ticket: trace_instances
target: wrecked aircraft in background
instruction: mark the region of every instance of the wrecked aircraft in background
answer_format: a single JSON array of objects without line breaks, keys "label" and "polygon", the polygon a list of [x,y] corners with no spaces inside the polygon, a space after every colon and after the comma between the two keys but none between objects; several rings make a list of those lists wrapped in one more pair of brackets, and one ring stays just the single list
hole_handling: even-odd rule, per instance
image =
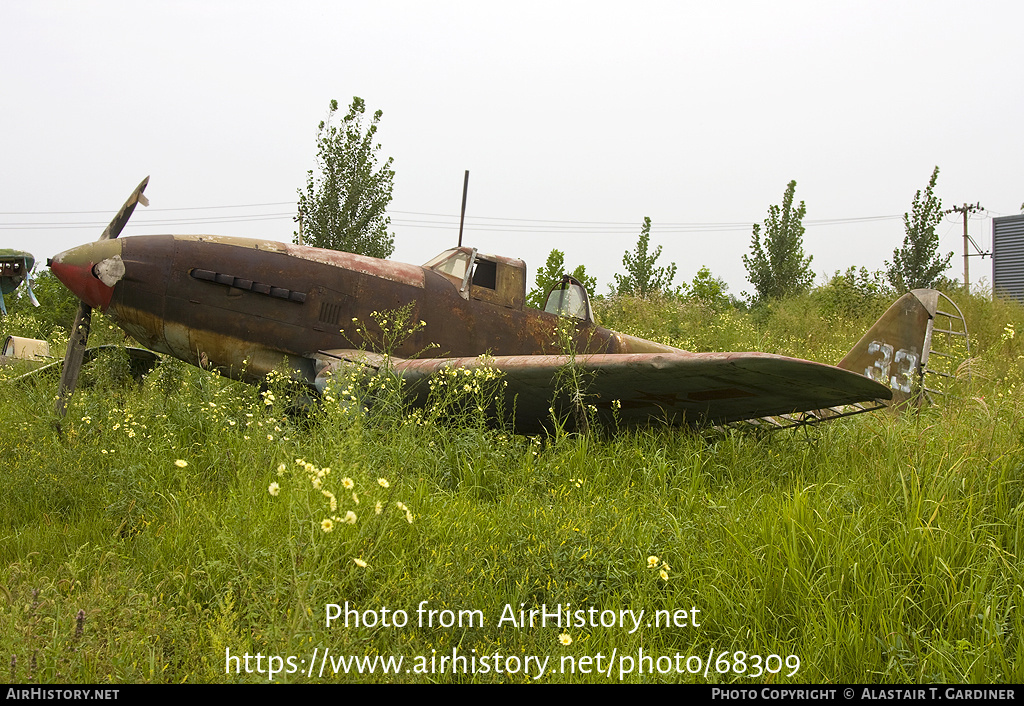
[{"label": "wrecked aircraft in background", "polygon": [[[39,303],[32,290],[31,274],[35,261],[33,256],[28,252],[9,249],[0,249],[0,295],[14,292],[24,281],[28,296],[33,305],[38,307]],[[7,315],[6,305],[1,295],[0,297],[0,314]]]}]

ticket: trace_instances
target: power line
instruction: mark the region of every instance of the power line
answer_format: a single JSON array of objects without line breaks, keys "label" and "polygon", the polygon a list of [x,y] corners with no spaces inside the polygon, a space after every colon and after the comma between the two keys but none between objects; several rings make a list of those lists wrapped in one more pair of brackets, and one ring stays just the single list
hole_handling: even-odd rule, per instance
[{"label": "power line", "polygon": [[[159,208],[147,208],[147,212],[204,210],[219,209],[246,208],[252,208],[276,206],[295,205],[294,202],[270,202],[266,203],[193,207]],[[77,211],[45,211],[23,212],[0,212],[0,215],[80,215],[111,214],[109,210]]]},{"label": "power line", "polygon": [[[530,223],[585,225],[638,227],[638,222],[630,221],[598,221],[520,218],[506,217],[472,216],[472,220],[489,221],[500,221]],[[190,211],[287,206],[294,206],[294,202],[267,202],[261,203],[194,207],[148,208],[144,213]],[[109,215],[109,210],[88,210],[86,211],[42,211],[20,212],[0,212],[0,216],[18,216],[41,215],[45,216],[68,215]],[[752,224],[745,222],[655,222],[654,227],[709,227],[734,226],[747,228]],[[804,222],[810,225],[823,225],[867,221],[897,219],[900,215],[885,215],[834,219],[810,219]],[[458,218],[453,214],[393,210],[389,213],[451,219]],[[286,217],[293,217],[292,213],[277,213],[275,214],[256,214]],[[189,222],[182,220],[178,222]]]},{"label": "power line", "polygon": [[[473,216],[473,220],[495,220],[517,222],[558,224],[563,223],[577,225],[598,225],[640,227],[637,221],[571,221],[548,219],[530,219],[502,217]],[[828,219],[809,219],[804,222],[810,225],[826,225],[857,222],[900,219],[903,215],[886,215]],[[652,226],[656,228],[679,226],[693,227],[702,226],[734,226],[749,228],[753,225],[747,221],[741,222],[653,222]],[[425,212],[415,212],[394,210],[390,213],[447,218],[456,218],[451,214],[445,214]]]},{"label": "power line", "polygon": [[[291,214],[256,214],[247,216],[231,217],[213,217],[193,219],[176,219],[154,220],[137,219],[132,221],[132,226],[147,227],[153,227],[177,225],[193,225],[214,224],[291,219]],[[106,223],[101,221],[94,222],[44,222],[0,223],[0,229],[10,230],[71,229],[91,229],[105,227]]]},{"label": "power line", "polygon": [[[582,221],[479,216],[467,218],[467,226],[475,231],[520,233],[541,232],[568,234],[613,235],[630,235],[639,225],[632,221]],[[294,215],[292,211],[181,218],[163,218],[147,220],[144,214],[138,214],[132,226],[149,228],[154,227],[239,223],[272,220],[292,220]],[[745,231],[751,229],[751,223],[744,221],[722,222],[668,222],[654,223],[653,231],[664,234],[680,233]],[[397,215],[421,216],[426,218],[396,218],[392,221],[395,225],[408,228],[447,229],[457,227],[459,217],[454,214],[402,211],[397,210],[390,213]],[[105,226],[106,221],[30,221],[0,221],[0,230],[76,229],[92,229]],[[898,219],[900,214],[856,217],[806,220],[805,225],[810,227],[851,224]],[[152,209],[145,213],[251,208],[291,205],[291,202],[268,202],[260,204],[250,204]],[[0,212],[0,215],[17,216],[39,215],[46,216],[107,214],[107,211],[46,211],[42,212]]]}]

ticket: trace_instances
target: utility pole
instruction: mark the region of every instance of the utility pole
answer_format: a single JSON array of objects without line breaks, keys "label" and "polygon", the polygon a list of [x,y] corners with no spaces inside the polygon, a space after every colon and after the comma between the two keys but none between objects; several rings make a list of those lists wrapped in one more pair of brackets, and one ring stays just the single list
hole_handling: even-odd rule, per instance
[{"label": "utility pole", "polygon": [[963,217],[963,250],[964,272],[964,282],[969,291],[970,287],[968,258],[970,256],[968,243],[972,244],[978,252],[974,254],[984,257],[987,253],[983,253],[974,241],[970,237],[968,231],[968,218],[970,213],[984,211],[983,207],[978,203],[972,205],[966,203],[962,206],[955,207],[945,212],[946,214],[957,213],[961,213]]}]

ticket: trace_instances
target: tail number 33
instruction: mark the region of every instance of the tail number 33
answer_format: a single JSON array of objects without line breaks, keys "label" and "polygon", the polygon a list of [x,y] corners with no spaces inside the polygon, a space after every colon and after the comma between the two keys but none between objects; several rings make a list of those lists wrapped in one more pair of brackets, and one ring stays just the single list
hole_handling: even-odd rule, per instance
[{"label": "tail number 33", "polygon": [[912,389],[913,375],[917,369],[919,358],[918,353],[903,349],[894,352],[892,345],[879,341],[872,341],[868,347],[869,354],[880,354],[873,364],[865,369],[864,376],[881,383],[889,385],[892,389],[906,393],[910,393]]}]

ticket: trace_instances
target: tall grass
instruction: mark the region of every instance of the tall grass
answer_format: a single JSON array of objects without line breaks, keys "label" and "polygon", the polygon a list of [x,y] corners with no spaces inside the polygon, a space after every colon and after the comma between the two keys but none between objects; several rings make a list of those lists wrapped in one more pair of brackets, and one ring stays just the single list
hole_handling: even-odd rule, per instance
[{"label": "tall grass", "polygon": [[[550,657],[542,682],[1008,682],[1021,681],[1024,519],[1021,387],[1024,314],[1018,306],[960,296],[978,359],[955,397],[928,409],[852,417],[813,429],[759,437],[735,433],[712,435],[669,429],[528,438],[485,427],[471,414],[451,424],[451,414],[362,414],[335,402],[301,414],[290,410],[288,387],[280,380],[261,391],[167,360],[139,386],[116,381],[117,358],[102,364],[70,403],[62,439],[53,430],[54,375],[2,388],[0,439],[5,471],[0,507],[0,668],[16,682],[267,682],[268,656],[295,657],[295,671],[285,662],[273,681],[531,682],[536,670],[438,670],[440,656]],[[769,350],[834,363],[874,317],[837,315],[806,297],[760,312],[620,301],[601,313],[605,323],[697,350]],[[504,611],[557,606],[596,611],[645,610],[641,627],[563,626],[527,627],[498,622]],[[404,656],[402,672],[364,674],[308,671],[315,650],[335,656]],[[361,618],[325,624],[328,605],[347,603]],[[405,627],[381,627],[382,608],[409,614]],[[688,671],[686,657],[710,655],[710,670]],[[780,656],[755,678],[755,656]],[[417,609],[424,600],[434,623],[419,625]],[[253,655],[250,672],[225,659]],[[642,674],[640,655],[676,659],[655,662]],[[671,618],[668,625],[649,624],[655,610]],[[438,625],[462,611],[463,625]],[[798,657],[796,673],[782,661]]]}]

